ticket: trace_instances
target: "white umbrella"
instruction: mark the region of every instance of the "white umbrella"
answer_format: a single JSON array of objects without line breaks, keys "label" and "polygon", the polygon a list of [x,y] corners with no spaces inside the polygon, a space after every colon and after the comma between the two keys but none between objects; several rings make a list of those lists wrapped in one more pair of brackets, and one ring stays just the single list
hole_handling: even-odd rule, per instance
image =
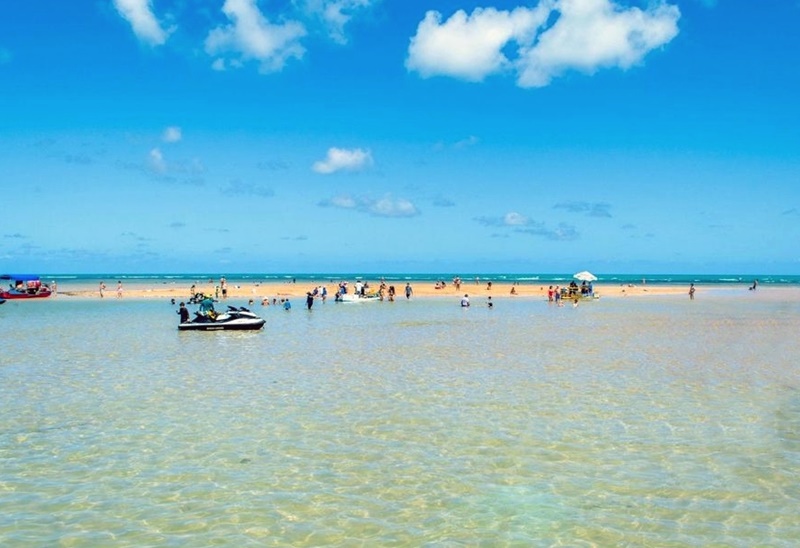
[{"label": "white umbrella", "polygon": [[572,277],[580,281],[592,282],[597,280],[597,277],[590,272],[586,271],[581,272],[577,273]]}]

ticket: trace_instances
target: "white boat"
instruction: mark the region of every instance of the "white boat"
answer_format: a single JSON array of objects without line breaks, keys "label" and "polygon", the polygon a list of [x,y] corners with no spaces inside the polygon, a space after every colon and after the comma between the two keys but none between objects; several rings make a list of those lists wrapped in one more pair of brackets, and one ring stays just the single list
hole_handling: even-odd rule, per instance
[{"label": "white boat", "polygon": [[335,302],[353,303],[376,302],[380,300],[379,296],[377,294],[364,296],[357,294],[337,294],[335,298]]}]

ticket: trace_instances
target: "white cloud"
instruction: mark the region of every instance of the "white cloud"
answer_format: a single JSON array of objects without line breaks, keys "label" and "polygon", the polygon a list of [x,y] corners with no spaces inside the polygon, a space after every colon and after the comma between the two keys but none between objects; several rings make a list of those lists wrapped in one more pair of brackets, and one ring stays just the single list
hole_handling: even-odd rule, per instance
[{"label": "white cloud", "polygon": [[[540,87],[548,85],[552,79],[572,69],[591,74],[602,67],[617,67],[626,69],[640,62],[647,53],[671,41],[678,33],[677,22],[681,14],[677,7],[658,1],[645,10],[635,7],[622,7],[610,0],[542,0],[536,8],[517,8],[512,11],[499,11],[492,8],[475,9],[470,16],[460,10],[443,23],[438,12],[428,12],[411,40],[406,66],[409,71],[415,71],[424,77],[443,75],[471,81],[480,81],[492,74],[506,71],[515,72],[520,87]],[[515,46],[517,55],[513,60],[506,57]]]},{"label": "white cloud", "polygon": [[180,127],[174,126],[170,126],[164,129],[162,136],[162,141],[169,143],[179,142],[182,138],[182,131]]},{"label": "white cloud", "polygon": [[641,61],[648,52],[669,42],[678,34],[677,22],[680,16],[677,6],[658,4],[644,11],[636,7],[624,9],[607,0],[560,0],[559,5],[560,17],[554,25],[541,34],[536,45],[521,50],[518,82],[521,87],[540,87],[548,85],[553,78],[572,68],[590,74],[603,67],[617,67],[626,69]]},{"label": "white cloud", "polygon": [[153,46],[161,45],[165,43],[172,29],[164,29],[159,22],[152,11],[152,0],[114,0],[114,6],[122,17],[130,23],[134,33],[141,40]]},{"label": "white cloud", "polygon": [[367,8],[376,0],[303,0],[302,3],[306,12],[313,16],[318,17],[322,20],[326,27],[330,38],[335,42],[341,44],[347,43],[347,37],[344,31],[344,27],[352,18],[357,10]]},{"label": "white cloud", "polygon": [[344,170],[349,171],[357,171],[373,164],[373,162],[370,150],[356,149],[349,150],[332,147],[328,151],[325,160],[315,162],[311,168],[316,172],[322,174],[330,174],[335,172]]},{"label": "white cloud", "polygon": [[504,217],[504,224],[507,226],[524,226],[530,223],[530,219],[526,216],[515,212],[508,212]]},{"label": "white cloud", "polygon": [[550,11],[549,2],[542,2],[536,9],[518,8],[510,12],[497,10],[493,8],[476,8],[470,16],[460,9],[442,24],[440,12],[428,11],[418,27],[416,35],[411,39],[406,66],[408,70],[418,72],[424,77],[439,75],[448,75],[471,81],[480,81],[490,74],[506,69],[511,64],[501,50],[511,41],[529,41],[538,27],[544,24]]},{"label": "white cloud", "polygon": [[346,195],[342,195],[321,201],[318,205],[322,207],[333,207],[343,209],[348,209],[380,217],[411,217],[419,215],[420,213],[416,206],[410,201],[402,198],[396,199],[388,195],[378,199],[362,197],[357,198]]},{"label": "white cloud", "polygon": [[369,211],[376,216],[395,217],[407,217],[416,216],[419,212],[413,203],[405,199],[394,199],[390,197],[385,197],[370,204]]},{"label": "white cloud", "polygon": [[504,227],[508,226],[515,227],[526,226],[532,224],[533,222],[530,218],[522,214],[515,212],[510,212],[500,217],[483,216],[473,219],[476,221],[486,226],[499,227]]},{"label": "white cloud", "polygon": [[148,164],[151,170],[159,174],[164,174],[167,170],[167,165],[162,153],[158,148],[154,148],[149,152],[148,159]]},{"label": "white cloud", "polygon": [[272,24],[259,10],[255,0],[225,0],[222,10],[232,24],[213,29],[208,35],[205,41],[205,51],[216,58],[212,65],[215,70],[221,70],[227,67],[241,66],[242,61],[253,60],[258,61],[261,72],[273,72],[281,70],[289,58],[301,59],[306,51],[298,40],[307,34],[305,28],[300,22],[288,21],[282,24]]}]

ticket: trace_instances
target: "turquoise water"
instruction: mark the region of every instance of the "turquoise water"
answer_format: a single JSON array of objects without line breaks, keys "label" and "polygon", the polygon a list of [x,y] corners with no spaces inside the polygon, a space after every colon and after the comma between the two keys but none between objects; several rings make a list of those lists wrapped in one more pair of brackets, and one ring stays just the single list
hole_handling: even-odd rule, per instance
[{"label": "turquoise water", "polygon": [[794,546],[800,536],[800,383],[797,335],[800,330],[800,300],[793,291],[707,292],[691,303],[685,296],[610,299],[559,309],[538,300],[498,298],[492,311],[476,303],[468,311],[445,299],[356,304],[317,303],[313,311],[255,307],[268,323],[259,333],[178,333],[174,307],[164,300],[71,299],[63,296],[42,302],[7,303],[0,308],[5,344],[0,360],[0,544],[4,546],[558,546]]},{"label": "turquoise water", "polygon": [[[60,287],[68,288],[75,284],[87,283],[94,288],[100,280],[123,280],[127,282],[146,281],[150,283],[174,283],[188,286],[195,281],[217,280],[224,275],[231,284],[259,281],[277,281],[294,280],[298,282],[333,281],[362,279],[375,281],[383,278],[388,282],[434,282],[438,280],[450,281],[455,276],[459,276],[465,283],[476,280],[527,284],[560,283],[572,281],[574,273],[404,273],[273,273],[227,273],[142,274],[42,274],[41,279],[46,282],[57,281]],[[734,285],[749,286],[757,279],[760,285],[800,286],[800,275],[778,274],[641,274],[634,273],[620,274],[608,274],[596,272],[598,283],[624,284],[631,283],[638,284],[644,281],[648,284],[686,285],[690,283],[714,285]]]}]

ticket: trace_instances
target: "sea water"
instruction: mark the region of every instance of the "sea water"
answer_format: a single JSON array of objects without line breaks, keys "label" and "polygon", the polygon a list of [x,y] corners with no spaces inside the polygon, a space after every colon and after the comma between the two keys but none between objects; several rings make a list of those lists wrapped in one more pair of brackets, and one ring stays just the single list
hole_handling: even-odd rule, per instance
[{"label": "sea water", "polygon": [[696,300],[676,296],[608,299],[559,308],[537,299],[496,298],[492,310],[479,300],[463,310],[456,300],[434,299],[355,304],[315,303],[313,310],[255,306],[267,322],[262,332],[178,332],[175,307],[166,300],[56,298],[38,302],[9,302],[0,307],[3,347],[0,357],[0,546],[706,546],[795,546],[800,535],[800,373],[797,334],[800,330],[800,302],[795,293],[703,291]]}]

